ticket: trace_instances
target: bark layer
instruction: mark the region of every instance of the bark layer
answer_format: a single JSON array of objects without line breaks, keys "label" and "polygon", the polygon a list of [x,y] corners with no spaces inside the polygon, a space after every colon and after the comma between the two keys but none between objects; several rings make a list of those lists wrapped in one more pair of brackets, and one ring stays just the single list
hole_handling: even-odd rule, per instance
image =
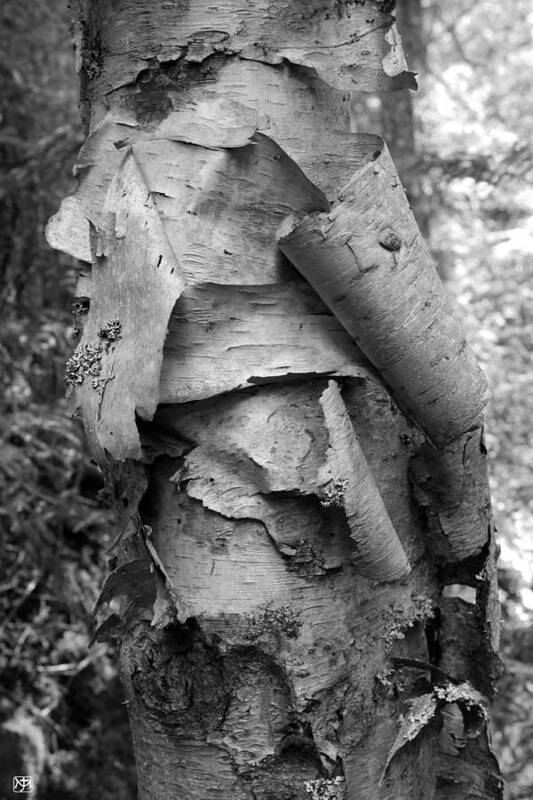
[{"label": "bark layer", "polygon": [[[483,453],[478,433],[465,436],[462,479],[443,498],[433,496],[437,471],[451,470],[460,450],[440,453],[398,409],[382,378],[325,304],[277,248],[275,234],[285,216],[325,212],[377,140],[350,135],[348,87],[380,89],[410,84],[385,3],[352,1],[240,3],[98,1],[79,5],[78,32],[89,135],[78,165],[78,190],[49,226],[53,244],[94,264],[85,268],[79,288],[87,312],[84,335],[70,368],[73,404],[81,409],[93,446],[103,464],[119,518],[115,568],[104,586],[100,607],[120,595],[120,612],[106,618],[97,637],[118,636],[137,760],[140,798],[271,800],[326,796],[333,800],[469,797],[466,782],[450,795],[450,758],[462,775],[475,772],[477,797],[498,797],[496,782],[483,782],[492,767],[481,724],[472,740],[443,749],[440,734],[468,724],[465,695],[478,710],[479,694],[448,695],[455,681],[489,691],[480,663],[493,660],[493,582],[490,531],[481,512],[453,536],[462,505],[486,503]],[[460,611],[449,597],[443,637],[438,623],[444,583],[474,587],[476,605],[463,630],[477,630],[478,666],[470,665],[447,632]],[[156,312],[152,338],[141,323]],[[429,710],[421,725],[415,713],[422,704]]]},{"label": "bark layer", "polygon": [[465,339],[460,325],[449,308],[445,293],[416,224],[394,165],[385,145],[377,141],[375,150],[342,190],[338,202],[327,212],[315,213],[298,220],[285,220],[279,232],[279,246],[310,282],[381,374],[402,406],[439,447],[449,444],[468,431],[479,427],[488,397],[486,381]]}]

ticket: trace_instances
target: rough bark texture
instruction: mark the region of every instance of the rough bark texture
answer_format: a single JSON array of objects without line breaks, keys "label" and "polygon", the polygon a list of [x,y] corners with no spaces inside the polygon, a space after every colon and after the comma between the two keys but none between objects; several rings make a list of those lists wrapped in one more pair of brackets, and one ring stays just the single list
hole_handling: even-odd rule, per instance
[{"label": "rough bark texture", "polygon": [[[384,337],[373,317],[362,342],[319,287],[318,294],[278,249],[275,233],[286,218],[331,213],[349,179],[363,173],[377,138],[349,134],[349,89],[386,90],[412,85],[386,3],[349,0],[183,2],[102,0],[77,7],[78,43],[88,134],[78,165],[79,187],[48,226],[50,242],[88,262],[80,281],[80,308],[87,312],[81,343],[66,369],[73,406],[79,408],[120,518],[112,571],[104,586],[98,610],[119,595],[121,608],[104,621],[96,637],[118,636],[132,725],[142,800],[289,800],[302,798],[419,800],[500,797],[499,777],[486,739],[484,695],[490,695],[498,626],[494,598],[494,553],[480,422],[483,384],[460,346],[457,330],[446,321],[437,349],[399,347],[412,360],[398,399],[412,420],[397,409],[394,382],[370,346]],[[437,366],[447,355],[472,412],[453,396],[444,402],[447,421],[429,443],[418,426],[431,427],[406,398],[422,371],[437,401],[450,390]],[[411,286],[412,316],[420,322],[427,296]],[[373,230],[375,211],[370,201],[358,235]],[[394,273],[396,243],[387,239],[381,250]],[[400,214],[398,236],[416,237],[411,220]],[[438,293],[430,267],[423,257],[416,268]],[[383,292],[387,276],[371,290]],[[387,330],[389,345],[400,330]],[[455,331],[446,352],[446,331]]]}]

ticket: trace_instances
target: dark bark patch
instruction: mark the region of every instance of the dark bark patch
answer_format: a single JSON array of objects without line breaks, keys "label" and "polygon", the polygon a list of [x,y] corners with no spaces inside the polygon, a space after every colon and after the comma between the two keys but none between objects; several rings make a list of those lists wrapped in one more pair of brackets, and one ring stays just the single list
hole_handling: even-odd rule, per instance
[{"label": "dark bark patch", "polygon": [[75,38],[81,64],[80,77],[80,96],[82,112],[82,122],[87,130],[89,119],[89,109],[88,104],[91,84],[101,75],[104,64],[104,47],[100,27],[102,16],[101,0],[86,0],[80,3],[80,10],[77,22],[77,30]]},{"label": "dark bark patch", "polygon": [[478,738],[468,743],[462,750],[459,755],[441,754],[436,768],[437,778],[435,800],[462,800],[462,798],[479,798],[479,800],[501,800],[503,796],[503,782],[499,774],[499,769],[485,732]]},{"label": "dark bark patch", "polygon": [[101,32],[99,26],[101,18],[101,0],[91,0],[91,2],[84,3],[84,7],[80,11],[80,17],[79,22],[81,30],[81,39],[80,46],[82,81],[84,77],[88,81],[98,77],[101,73],[104,62],[104,50]]},{"label": "dark bark patch", "polygon": [[308,580],[326,575],[325,559],[323,555],[312,542],[306,539],[301,539],[293,543],[278,548],[282,554],[287,557],[287,569]]},{"label": "dark bark patch", "polygon": [[275,607],[273,603],[268,603],[262,611],[254,613],[249,617],[247,629],[245,632],[245,638],[254,639],[261,638],[266,635],[285,636],[289,638],[297,638],[299,630],[301,626],[300,615],[296,612],[288,605]]},{"label": "dark bark patch", "polygon": [[445,448],[440,450],[425,442],[408,464],[414,499],[424,514],[432,544],[432,549],[444,563],[462,561],[479,555],[488,542],[488,525],[491,513],[489,493],[487,483],[487,458],[480,444],[482,440],[482,429],[476,429]]},{"label": "dark bark patch", "polygon": [[133,111],[141,125],[159,122],[165,118],[172,109],[176,110],[183,106],[190,97],[192,90],[196,87],[215,83],[217,75],[226,58],[220,55],[214,55],[199,63],[178,59],[159,63],[156,59],[145,69],[140,72],[136,79],[134,91],[127,94],[126,99],[128,107]]},{"label": "dark bark patch", "polygon": [[441,656],[439,666],[457,680],[468,680],[474,686],[488,696],[492,694],[492,687],[493,677],[489,668],[490,660],[486,651],[482,626],[477,607],[456,597],[442,599],[441,604],[441,622],[439,637]]},{"label": "dark bark patch", "polygon": [[107,578],[98,598],[95,609],[95,613],[104,603],[108,603],[116,597],[122,597],[124,602],[120,615],[125,619],[133,619],[147,610],[151,609],[155,600],[155,584],[154,575],[151,569],[151,563],[148,558],[144,557],[127,561],[115,569]]},{"label": "dark bark patch", "polygon": [[173,626],[162,631],[145,629],[136,639],[130,666],[132,685],[137,696],[150,716],[163,726],[171,726],[175,735],[190,738],[199,738],[217,729],[222,724],[228,703],[228,694],[224,678],[223,666],[215,648],[208,646],[202,639],[199,631],[185,630],[183,626]]}]

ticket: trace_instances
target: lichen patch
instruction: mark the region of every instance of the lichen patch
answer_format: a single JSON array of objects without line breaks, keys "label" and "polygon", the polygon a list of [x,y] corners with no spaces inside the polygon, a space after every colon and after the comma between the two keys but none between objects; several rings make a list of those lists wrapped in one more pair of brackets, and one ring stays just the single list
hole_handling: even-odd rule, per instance
[{"label": "lichen patch", "polygon": [[81,385],[88,376],[95,378],[99,378],[102,367],[102,357],[103,349],[101,345],[88,343],[81,345],[76,349],[71,357],[67,360],[65,368],[65,380],[68,385]]}]

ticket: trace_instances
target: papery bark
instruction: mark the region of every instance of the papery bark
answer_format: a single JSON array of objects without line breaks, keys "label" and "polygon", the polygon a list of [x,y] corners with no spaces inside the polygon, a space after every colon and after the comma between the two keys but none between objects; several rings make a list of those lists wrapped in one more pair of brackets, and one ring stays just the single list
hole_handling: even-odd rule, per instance
[{"label": "papery bark", "polygon": [[[223,3],[103,0],[78,3],[76,25],[88,139],[79,156],[77,190],[49,226],[50,242],[85,261],[81,282],[83,337],[69,371],[73,406],[79,408],[117,510],[116,566],[105,585],[99,611],[117,594],[122,607],[105,621],[96,637],[115,636],[119,641],[142,800],[178,797],[182,800],[265,800],[327,796],[334,799],[448,798],[449,774],[432,719],[395,752],[404,704],[426,694],[432,674],[406,665],[449,658],[439,647],[438,611],[444,584],[470,583],[477,591],[478,652],[493,662],[495,642],[493,548],[489,526],[465,548],[469,525],[455,539],[442,521],[451,509],[433,497],[431,475],[446,467],[428,456],[423,434],[398,408],[380,372],[320,296],[279,251],[275,232],[286,217],[328,213],[340,190],[365,161],[377,138],[350,134],[348,89],[392,89],[411,84],[385,3],[342,1]],[[462,771],[483,779],[494,766],[481,727],[479,737],[454,756]],[[464,498],[485,497],[484,453],[480,450],[463,470]],[[485,672],[478,660],[467,677],[477,687]],[[462,777],[453,797],[468,797],[469,787]],[[479,797],[497,798],[497,784],[486,785]],[[460,656],[445,661],[449,670],[464,670]],[[476,411],[457,435],[480,422]]]}]

